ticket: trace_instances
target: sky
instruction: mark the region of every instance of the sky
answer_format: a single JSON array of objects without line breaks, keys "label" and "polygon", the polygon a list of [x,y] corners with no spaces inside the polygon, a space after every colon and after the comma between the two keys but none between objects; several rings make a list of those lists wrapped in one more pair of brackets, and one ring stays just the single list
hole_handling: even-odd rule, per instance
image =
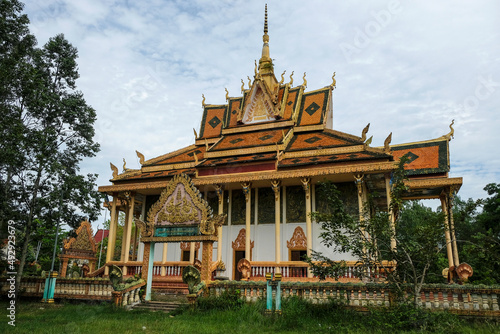
[{"label": "sky", "polygon": [[[476,199],[488,197],[483,187],[489,183],[500,183],[500,82],[500,2],[495,0],[463,1],[452,0],[432,1],[272,1],[268,0],[269,44],[277,79],[286,70],[285,83],[294,70],[294,86],[300,85],[305,71],[309,91],[331,85],[333,71],[338,85],[333,94],[333,129],[359,136],[366,124],[371,123],[368,136],[374,135],[371,146],[382,146],[386,137],[392,132],[392,145],[437,138],[450,132],[449,124],[454,120],[454,137],[450,143],[450,177],[464,177],[459,197]],[[225,87],[231,96],[240,96],[241,81],[254,74],[254,61],[261,56],[265,1],[221,1],[211,0],[183,1],[45,0],[41,1],[25,1],[25,12],[31,20],[30,29],[41,46],[61,32],[78,50],[79,77],[77,87],[97,113],[95,140],[101,144],[98,156],[81,162],[81,173],[99,173],[98,185],[108,185],[111,177],[110,161],[121,169],[125,157],[128,168],[141,168],[135,150],[142,152],[148,160],[194,143],[193,127],[199,132],[202,113],[202,93],[208,104],[225,104]]]}]

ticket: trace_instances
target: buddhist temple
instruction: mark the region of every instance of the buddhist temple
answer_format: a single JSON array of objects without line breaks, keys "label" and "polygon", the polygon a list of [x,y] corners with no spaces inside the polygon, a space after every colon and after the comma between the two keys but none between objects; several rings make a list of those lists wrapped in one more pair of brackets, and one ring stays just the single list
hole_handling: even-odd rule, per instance
[{"label": "buddhist temple", "polygon": [[[232,280],[248,279],[263,280],[266,272],[281,272],[284,280],[315,280],[302,258],[312,250],[321,251],[335,260],[356,261],[348,254],[335,254],[321,244],[319,224],[312,222],[309,213],[326,207],[325,200],[318,195],[318,183],[327,180],[335,182],[350,213],[360,215],[370,193],[377,193],[376,204],[384,210],[389,210],[392,172],[396,169],[400,158],[405,155],[409,160],[406,166],[409,177],[407,199],[441,199],[449,228],[443,238],[446,242],[449,268],[460,264],[453,235],[452,198],[462,185],[462,178],[449,178],[450,156],[449,143],[453,135],[453,129],[442,137],[409,143],[393,144],[391,140],[394,129],[388,129],[384,147],[372,147],[368,124],[360,124],[358,134],[348,134],[332,128],[333,97],[336,87],[335,73],[324,76],[326,86],[308,90],[306,74],[294,76],[294,71],[288,70],[277,77],[272,59],[266,7],[262,51],[250,82],[241,81],[241,95],[234,97],[226,93],[226,105],[212,105],[203,100],[202,121],[193,141],[181,149],[148,159],[136,150],[141,165],[140,169],[126,169],[121,172],[112,164],[112,184],[99,187],[99,191],[108,195],[111,220],[105,266],[115,265],[120,267],[126,276],[144,272],[144,262],[153,262],[152,269],[148,274],[154,288],[175,287],[180,281],[181,268],[189,264],[200,266],[203,261],[210,261],[209,274],[211,278],[222,277]],[[199,218],[192,214],[199,196],[209,207],[212,213],[224,218],[220,225],[215,225],[216,232],[198,240],[198,232],[187,225],[181,230],[173,230],[166,227],[145,233],[147,219],[158,219],[162,205],[167,205],[164,192],[174,179],[196,188],[188,197],[187,190],[172,190],[170,204],[178,213],[178,221],[186,222]],[[119,211],[126,213],[121,254],[114,254]],[[155,251],[151,252],[143,241],[156,242]],[[213,247],[200,248],[204,240],[211,240]],[[141,232],[132,235],[132,225],[140,226]],[[160,237],[171,236],[168,242],[161,242]]]}]

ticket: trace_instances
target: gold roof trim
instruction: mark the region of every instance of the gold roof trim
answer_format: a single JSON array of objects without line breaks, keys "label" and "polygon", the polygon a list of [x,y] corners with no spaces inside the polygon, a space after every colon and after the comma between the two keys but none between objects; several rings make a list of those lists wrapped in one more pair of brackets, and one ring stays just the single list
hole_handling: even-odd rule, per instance
[{"label": "gold roof trim", "polygon": [[[215,158],[228,156],[239,155],[245,155],[254,153],[271,152],[276,151],[276,146],[274,143],[273,145],[259,146],[248,148],[236,149],[219,151],[211,152],[207,151],[204,155],[204,158]],[[278,144],[279,150],[284,150],[286,146],[285,144]]]},{"label": "gold roof trim", "polygon": [[364,151],[364,145],[356,145],[352,146],[347,146],[334,148],[320,149],[311,150],[294,152],[284,152],[283,159],[303,157],[321,156],[325,155],[347,153],[352,153],[357,152]]},{"label": "gold roof trim", "polygon": [[463,183],[463,177],[457,177],[455,178],[438,178],[416,179],[412,179],[404,181],[405,185],[406,185],[411,189],[423,189],[431,187],[458,186],[457,191]]},{"label": "gold roof trim", "polygon": [[295,132],[300,132],[317,131],[324,130],[325,128],[325,124],[320,124],[316,125],[311,125],[301,126],[295,127]]},{"label": "gold roof trim", "polygon": [[195,161],[191,162],[174,164],[170,164],[153,166],[144,167],[142,168],[142,172],[149,172],[162,171],[180,169],[192,168],[195,167],[196,163]]},{"label": "gold roof trim", "polygon": [[194,144],[192,144],[188,146],[166,154],[148,160],[143,163],[142,166],[147,166],[155,163],[162,160],[172,157],[190,150],[195,148],[198,147]]},{"label": "gold roof trim", "polygon": [[212,144],[220,140],[220,137],[215,137],[215,138],[197,139],[195,142],[195,146],[204,146],[206,144]]},{"label": "gold roof trim", "polygon": [[126,171],[116,176],[112,175],[115,176],[110,180],[111,182],[123,179],[124,178],[141,174],[141,170],[139,169],[127,169]]},{"label": "gold roof trim", "polygon": [[[413,145],[429,143],[444,141],[448,141],[448,139],[446,138],[441,137],[437,138],[428,140],[420,141],[405,143],[390,145],[392,147],[398,147],[402,146]],[[382,146],[380,146],[376,148],[385,148]]]},{"label": "gold roof trim", "polygon": [[[361,164],[312,168],[299,170],[283,171],[258,172],[235,174],[218,175],[198,177],[192,181],[196,185],[211,185],[224,183],[243,182],[262,180],[285,179],[291,178],[308,177],[335,174],[366,173],[375,172],[389,172],[397,168],[397,162],[378,162],[380,163]],[[162,180],[164,181],[134,183],[128,184],[101,186],[97,190],[108,193],[124,191],[134,191],[152,189],[163,189],[171,180]]]}]

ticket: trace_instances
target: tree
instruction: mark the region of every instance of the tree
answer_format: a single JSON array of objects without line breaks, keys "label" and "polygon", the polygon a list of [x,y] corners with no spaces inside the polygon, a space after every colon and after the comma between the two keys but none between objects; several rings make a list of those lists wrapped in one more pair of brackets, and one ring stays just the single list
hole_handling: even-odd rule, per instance
[{"label": "tree", "polygon": [[[358,259],[361,276],[369,279],[373,278],[370,268],[380,267],[387,276],[387,281],[394,286],[400,296],[404,296],[408,284],[412,288],[413,302],[417,305],[421,289],[432,265],[443,247],[443,239],[445,226],[443,221],[444,216],[429,209],[417,202],[403,202],[402,195],[407,189],[404,183],[406,178],[404,170],[405,159],[401,159],[398,169],[393,174],[393,186],[391,194],[392,209],[397,209],[396,229],[394,230],[388,213],[378,210],[373,204],[369,204],[364,210],[364,219],[356,218],[346,213],[339,193],[334,184],[330,183],[323,184],[321,188],[324,197],[329,201],[329,213],[313,212],[312,217],[315,221],[320,223],[323,231],[320,236],[323,244],[337,252],[349,253]],[[333,261],[318,252],[312,251],[312,257],[308,261],[314,274],[322,279],[328,276],[338,278],[344,271],[345,263]],[[396,240],[396,248],[391,247],[391,239]],[[395,264],[394,268],[389,264]]]},{"label": "tree", "polygon": [[[457,241],[461,243],[459,255],[462,262],[468,263],[474,270],[473,276],[469,279],[470,283],[477,284],[500,284],[500,184],[490,183],[483,188],[492,197],[475,201],[471,199],[464,201],[457,197],[454,202],[454,216]],[[481,206],[483,207],[481,212],[477,212]]]},{"label": "tree", "polygon": [[21,246],[18,273],[15,284],[19,286],[36,219],[49,228],[59,220],[75,228],[85,216],[94,221],[99,213],[100,194],[96,191],[96,174],[80,175],[79,163],[85,158],[92,157],[99,151],[99,145],[93,141],[96,113],[85,101],[81,92],[76,89],[76,81],[79,77],[76,60],[78,51],[61,34],[52,38],[41,48],[36,48],[29,34],[27,17],[21,14],[22,4],[15,0],[1,0],[3,20],[0,24],[5,39],[2,44],[13,45],[2,49],[0,72],[9,74],[1,93],[1,107],[4,117],[0,120],[2,135],[0,146],[3,158],[0,162],[2,198],[2,224],[9,220],[14,220],[19,230],[17,242]]}]

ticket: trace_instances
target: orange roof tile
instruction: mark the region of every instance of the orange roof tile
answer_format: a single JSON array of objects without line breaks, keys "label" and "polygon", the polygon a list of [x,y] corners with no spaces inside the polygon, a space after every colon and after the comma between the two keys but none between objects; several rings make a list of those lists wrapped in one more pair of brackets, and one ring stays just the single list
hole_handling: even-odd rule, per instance
[{"label": "orange roof tile", "polygon": [[212,138],[220,136],[224,119],[225,119],[226,107],[225,105],[221,106],[205,106],[200,130],[199,139]]},{"label": "orange roof tile", "polygon": [[401,157],[406,155],[409,159],[405,167],[409,175],[429,174],[436,173],[443,173],[449,171],[448,160],[448,149],[447,145],[448,141],[447,138],[439,141],[428,142],[394,146],[391,149],[395,160],[399,160]]},{"label": "orange roof tile", "polygon": [[247,148],[251,147],[269,145],[273,145],[277,143],[281,143],[283,139],[283,134],[287,135],[286,134],[288,130],[276,129],[278,130],[264,130],[252,132],[245,133],[241,133],[226,135],[218,142],[214,146],[209,149],[210,152],[214,151],[234,149]]},{"label": "orange roof tile", "polygon": [[330,89],[326,88],[324,89],[309,93],[304,93],[302,97],[301,103],[301,107],[298,118],[297,122],[297,126],[312,125],[318,124],[322,124],[326,114],[327,110],[328,99],[330,94]]},{"label": "orange roof tile", "polygon": [[329,148],[334,147],[345,146],[358,145],[362,143],[361,141],[357,141],[349,138],[339,136],[327,131],[322,131],[320,132],[313,132],[299,133],[294,135],[287,146],[286,151],[292,151],[307,150],[321,148]]}]

